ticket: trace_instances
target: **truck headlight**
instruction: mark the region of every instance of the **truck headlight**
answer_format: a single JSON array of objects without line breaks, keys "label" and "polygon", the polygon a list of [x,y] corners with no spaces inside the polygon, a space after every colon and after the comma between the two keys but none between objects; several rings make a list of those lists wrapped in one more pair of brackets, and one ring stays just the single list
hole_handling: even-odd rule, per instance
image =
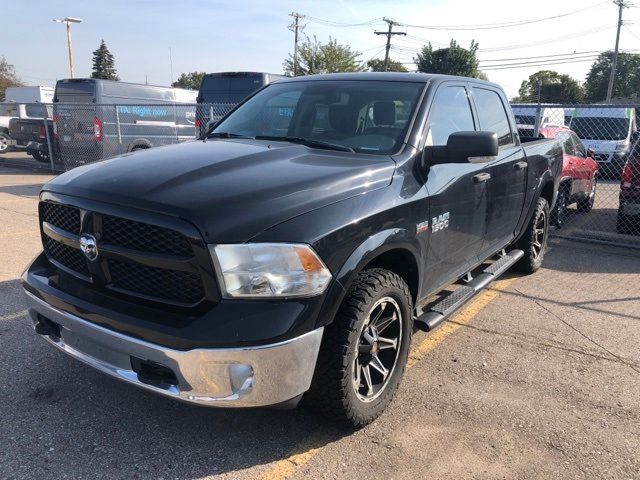
[{"label": "truck headlight", "polygon": [[210,245],[209,249],[215,265],[223,296],[227,298],[263,298],[306,297],[318,295],[324,292],[331,278],[331,273],[310,246],[305,244],[255,243],[245,244]]}]

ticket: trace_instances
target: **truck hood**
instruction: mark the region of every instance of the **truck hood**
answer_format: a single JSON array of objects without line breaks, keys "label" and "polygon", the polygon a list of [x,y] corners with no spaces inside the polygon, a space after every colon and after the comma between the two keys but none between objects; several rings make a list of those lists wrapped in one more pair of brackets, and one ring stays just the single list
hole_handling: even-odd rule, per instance
[{"label": "truck hood", "polygon": [[138,152],[74,169],[59,176],[45,185],[44,190],[122,206],[168,214],[188,220],[197,226],[208,243],[244,242],[272,226],[329,204],[388,185],[392,180],[395,164],[392,157],[315,149],[304,146],[278,142],[214,139],[206,142],[196,141]]}]

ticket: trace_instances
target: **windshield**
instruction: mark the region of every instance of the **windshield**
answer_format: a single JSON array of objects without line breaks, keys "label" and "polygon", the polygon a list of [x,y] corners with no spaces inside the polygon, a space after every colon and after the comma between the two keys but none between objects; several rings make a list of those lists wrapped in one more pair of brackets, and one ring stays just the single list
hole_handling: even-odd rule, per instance
[{"label": "windshield", "polygon": [[571,129],[582,139],[607,140],[623,140],[627,138],[629,134],[630,119],[626,118],[596,117],[577,117],[572,120],[571,125]]},{"label": "windshield", "polygon": [[215,127],[211,136],[232,136],[281,138],[285,141],[292,138],[340,146],[360,152],[380,154],[395,152],[402,144],[424,83],[374,81],[315,81],[291,82],[272,84],[251,98]]},{"label": "windshield", "polygon": [[533,115],[515,115],[516,123],[516,124],[521,125],[534,125],[535,123],[535,116]]}]

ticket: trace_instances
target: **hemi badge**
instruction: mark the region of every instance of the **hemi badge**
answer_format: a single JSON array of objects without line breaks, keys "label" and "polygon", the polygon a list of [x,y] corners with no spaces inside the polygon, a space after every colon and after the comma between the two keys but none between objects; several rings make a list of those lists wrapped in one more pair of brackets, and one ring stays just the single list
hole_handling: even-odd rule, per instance
[{"label": "hemi badge", "polygon": [[429,227],[429,222],[427,221],[423,221],[425,222],[418,223],[416,226],[416,233],[419,234],[427,232]]}]

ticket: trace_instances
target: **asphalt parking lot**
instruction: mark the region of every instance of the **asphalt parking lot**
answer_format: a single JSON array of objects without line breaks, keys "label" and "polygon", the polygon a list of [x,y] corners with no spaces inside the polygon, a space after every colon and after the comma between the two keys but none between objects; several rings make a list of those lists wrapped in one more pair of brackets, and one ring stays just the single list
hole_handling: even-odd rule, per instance
[{"label": "asphalt parking lot", "polygon": [[531,277],[507,275],[434,333],[414,335],[409,369],[390,409],[372,425],[356,432],[338,429],[305,410],[215,410],[181,404],[143,392],[102,375],[52,349],[34,334],[18,280],[23,268],[40,249],[37,219],[37,192],[50,175],[0,165],[0,405],[3,412],[0,431],[0,478],[268,478],[408,478],[575,478],[640,479],[640,252],[553,239],[543,269]]}]

